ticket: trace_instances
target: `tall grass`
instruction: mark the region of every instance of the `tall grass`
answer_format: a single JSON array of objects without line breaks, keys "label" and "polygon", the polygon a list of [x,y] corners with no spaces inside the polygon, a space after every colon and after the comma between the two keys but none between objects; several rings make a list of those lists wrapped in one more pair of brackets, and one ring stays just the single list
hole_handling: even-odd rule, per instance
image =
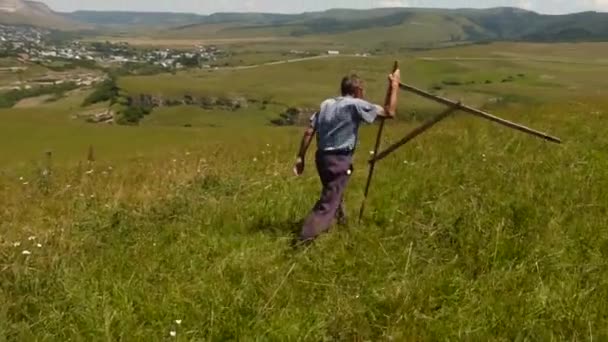
[{"label": "tall grass", "polygon": [[[605,123],[606,101],[595,100],[582,105],[574,102],[528,109],[529,117],[513,113],[510,117],[561,136],[566,144],[557,146],[464,116],[449,120],[379,164],[364,223],[335,229],[308,248],[292,249],[290,242],[302,219],[316,199],[319,186],[311,160],[304,178],[294,179],[289,172],[300,132],[292,129],[259,128],[257,132],[234,140],[234,129],[208,129],[226,137],[222,140],[201,140],[195,148],[113,164],[111,160],[53,165],[52,172],[43,176],[44,166],[4,168],[0,178],[0,335],[4,340],[306,340],[608,340],[608,276],[607,159],[608,129]],[[356,214],[362,195],[367,154],[373,142],[374,129],[365,129],[347,199],[349,213]],[[389,126],[385,145],[403,135],[412,125],[400,124]]]}]

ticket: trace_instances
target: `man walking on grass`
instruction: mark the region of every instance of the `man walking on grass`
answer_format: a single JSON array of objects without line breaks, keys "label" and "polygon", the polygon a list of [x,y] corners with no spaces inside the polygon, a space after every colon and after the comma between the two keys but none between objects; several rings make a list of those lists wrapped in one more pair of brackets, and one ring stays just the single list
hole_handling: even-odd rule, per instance
[{"label": "man walking on grass", "polygon": [[305,156],[315,134],[317,135],[316,167],[322,184],[322,190],[320,198],[305,221],[299,237],[300,241],[308,241],[313,240],[331,227],[333,220],[337,219],[340,224],[344,224],[346,218],[343,203],[344,192],[352,171],[352,160],[358,141],[358,132],[361,122],[371,124],[379,117],[383,119],[391,119],[395,117],[400,80],[400,72],[398,68],[393,74],[389,75],[389,87],[384,107],[367,102],[364,98],[364,89],[362,80],[356,75],[344,77],[341,84],[341,92],[342,96],[326,100],[321,105],[320,111],[311,117],[309,126],[304,134],[294,169],[294,173],[298,176],[302,175],[305,167]]}]

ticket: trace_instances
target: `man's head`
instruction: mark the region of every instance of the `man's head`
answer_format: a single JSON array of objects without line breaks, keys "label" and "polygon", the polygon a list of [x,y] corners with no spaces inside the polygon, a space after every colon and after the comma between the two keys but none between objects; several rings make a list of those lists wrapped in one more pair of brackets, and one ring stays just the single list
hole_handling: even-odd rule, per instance
[{"label": "man's head", "polygon": [[342,96],[351,96],[357,98],[364,98],[364,92],[363,81],[356,74],[352,74],[347,76],[342,79],[341,86],[341,90]]}]

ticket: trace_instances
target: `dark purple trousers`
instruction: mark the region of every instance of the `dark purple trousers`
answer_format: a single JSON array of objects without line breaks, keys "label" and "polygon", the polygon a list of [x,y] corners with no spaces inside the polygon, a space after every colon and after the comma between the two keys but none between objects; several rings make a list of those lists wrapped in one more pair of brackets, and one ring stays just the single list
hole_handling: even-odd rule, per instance
[{"label": "dark purple trousers", "polygon": [[305,221],[299,238],[304,241],[313,240],[321,234],[329,230],[335,218],[342,224],[346,219],[343,201],[344,192],[348,183],[352,169],[352,153],[332,153],[317,151],[315,160],[317,169],[322,185],[322,190],[320,198]]}]

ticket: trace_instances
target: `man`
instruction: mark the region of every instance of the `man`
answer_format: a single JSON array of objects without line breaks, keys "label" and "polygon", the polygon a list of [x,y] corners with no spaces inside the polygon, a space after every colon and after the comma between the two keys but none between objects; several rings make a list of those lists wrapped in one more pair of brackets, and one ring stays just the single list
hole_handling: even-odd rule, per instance
[{"label": "man", "polygon": [[300,241],[308,241],[313,240],[321,234],[329,230],[335,217],[344,224],[345,216],[343,205],[344,192],[352,171],[352,160],[358,140],[358,132],[361,122],[371,124],[379,117],[383,119],[391,119],[395,116],[400,79],[400,72],[398,68],[393,74],[389,75],[389,86],[384,107],[372,104],[364,100],[364,89],[362,80],[356,75],[351,75],[343,78],[341,85],[341,96],[324,101],[321,106],[320,111],[311,117],[310,125],[304,134],[294,169],[294,173],[298,176],[302,175],[305,167],[305,155],[316,132],[317,138],[316,166],[322,185],[322,190],[320,198],[305,221],[300,236]]}]

